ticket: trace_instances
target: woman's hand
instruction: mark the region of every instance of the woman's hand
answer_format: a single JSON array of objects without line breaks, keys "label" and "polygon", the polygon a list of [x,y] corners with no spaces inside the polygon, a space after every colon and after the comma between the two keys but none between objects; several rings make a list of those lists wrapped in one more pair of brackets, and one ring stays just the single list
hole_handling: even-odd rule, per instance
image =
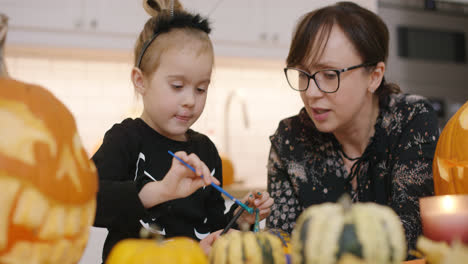
[{"label": "woman's hand", "polygon": [[[259,208],[259,221],[264,219],[270,214],[271,210],[270,209],[274,202],[274,200],[270,197],[268,192],[261,192],[258,190],[254,190],[246,195],[242,200],[244,203],[249,200],[249,207],[253,207],[255,211],[255,209]],[[242,222],[246,222],[251,225],[255,223],[255,213],[251,214],[245,211],[244,211],[237,221],[237,224],[240,226]],[[240,208],[237,208],[234,214],[236,214]]]},{"label": "woman's hand", "polygon": [[219,230],[217,231],[212,233],[207,236],[199,242],[200,246],[203,250],[207,256],[208,256],[211,250],[213,244],[220,235],[220,233],[224,230]]},{"label": "woman's hand", "polygon": [[214,177],[212,177],[207,166],[194,154],[187,155],[186,152],[181,151],[174,154],[190,165],[195,169],[195,173],[175,158],[173,158],[171,167],[162,181],[151,182],[145,185],[140,191],[139,196],[145,208],[149,208],[161,203],[174,199],[187,197],[201,187],[205,185],[209,185],[213,182],[219,185],[219,181]]}]

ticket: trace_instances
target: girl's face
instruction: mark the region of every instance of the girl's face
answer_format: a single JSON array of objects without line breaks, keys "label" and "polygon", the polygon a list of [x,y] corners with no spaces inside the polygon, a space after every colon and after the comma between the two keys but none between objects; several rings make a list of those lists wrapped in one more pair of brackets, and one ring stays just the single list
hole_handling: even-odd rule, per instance
[{"label": "girl's face", "polygon": [[[359,124],[358,120],[362,118],[368,118],[370,113],[367,113],[371,105],[373,95],[370,91],[375,88],[369,83],[371,74],[362,67],[355,69],[340,73],[340,82],[338,91],[334,93],[324,93],[319,90],[313,80],[311,79],[307,90],[300,93],[305,106],[305,109],[319,131],[331,133],[343,131],[347,131],[356,124]],[[363,62],[358,53],[351,42],[340,28],[335,25],[332,29],[327,43],[324,48],[323,53],[316,63],[308,67],[302,66],[297,66],[313,75],[317,70],[329,69],[341,69],[361,64]]]},{"label": "girl's face", "polygon": [[179,44],[172,48],[166,49],[160,58],[160,63],[155,72],[148,77],[150,78],[144,78],[144,90],[137,90],[142,96],[144,105],[144,109],[141,118],[151,127],[161,134],[171,139],[181,141],[186,140],[185,133],[200,116],[204,108],[211,76],[213,63],[213,55],[212,51],[205,48],[206,45],[197,40],[192,40],[189,44],[185,43],[181,49]]}]

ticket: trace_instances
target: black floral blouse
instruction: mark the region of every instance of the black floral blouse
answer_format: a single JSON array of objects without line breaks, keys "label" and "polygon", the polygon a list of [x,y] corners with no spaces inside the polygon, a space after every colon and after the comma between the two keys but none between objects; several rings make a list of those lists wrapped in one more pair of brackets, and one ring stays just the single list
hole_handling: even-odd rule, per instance
[{"label": "black floral blouse", "polygon": [[380,110],[375,126],[375,133],[363,154],[353,167],[358,186],[355,191],[351,186],[351,178],[345,168],[341,153],[341,146],[331,133],[322,133],[317,130],[306,111],[302,109],[298,115],[282,120],[274,135],[270,137],[271,147],[268,164],[268,191],[275,202],[270,215],[267,219],[267,227],[278,228],[290,233],[294,227],[297,218],[304,209],[311,205],[326,202],[336,202],[344,192],[350,194],[354,202],[375,202],[392,207],[402,220],[409,248],[414,248],[417,238],[422,233],[419,209],[419,197],[433,195],[432,161],[439,133],[436,114],[430,104],[422,97],[414,95],[393,94],[386,103],[381,103]]}]

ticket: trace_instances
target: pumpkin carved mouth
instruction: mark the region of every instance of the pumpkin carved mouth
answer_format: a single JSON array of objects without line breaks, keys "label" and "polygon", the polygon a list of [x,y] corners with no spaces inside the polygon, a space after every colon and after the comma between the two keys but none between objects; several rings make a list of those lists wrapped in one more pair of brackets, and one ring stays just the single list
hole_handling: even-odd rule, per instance
[{"label": "pumpkin carved mouth", "polygon": [[453,194],[468,194],[468,101],[460,108],[446,124],[438,140],[433,163],[434,187],[436,195]]},{"label": "pumpkin carved mouth", "polygon": [[[48,260],[63,263],[76,263],[80,258],[88,238],[88,228],[93,223],[96,204],[94,199],[81,206],[72,206],[51,201],[35,188],[30,186],[25,187],[21,182],[12,177],[0,174],[0,185],[7,191],[2,194],[2,210],[0,214],[0,251],[10,251],[4,255],[0,254],[0,263],[44,263]],[[36,235],[32,240],[31,235]]]},{"label": "pumpkin carved mouth", "polygon": [[448,182],[450,181],[450,175],[457,175],[460,180],[463,179],[464,171],[466,169],[468,169],[468,161],[463,164],[463,162],[457,162],[452,160],[448,160],[440,158],[436,158],[436,160],[438,167],[438,171],[441,178]]},{"label": "pumpkin carved mouth", "polygon": [[64,105],[48,91],[40,87],[6,79],[0,79],[0,123],[5,125],[0,131],[0,184],[2,191],[0,198],[0,263],[5,264],[26,263],[30,264],[77,263],[87,243],[90,226],[94,219],[96,207],[97,175],[94,163],[90,161],[81,143],[73,116]]}]

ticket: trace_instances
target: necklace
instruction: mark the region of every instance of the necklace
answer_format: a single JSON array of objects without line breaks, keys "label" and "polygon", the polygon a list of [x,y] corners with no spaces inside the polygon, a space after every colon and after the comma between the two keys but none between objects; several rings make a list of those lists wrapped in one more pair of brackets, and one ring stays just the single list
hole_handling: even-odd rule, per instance
[{"label": "necklace", "polygon": [[341,148],[340,151],[344,157],[348,160],[353,161],[359,160],[362,156],[354,158],[350,158]]}]

